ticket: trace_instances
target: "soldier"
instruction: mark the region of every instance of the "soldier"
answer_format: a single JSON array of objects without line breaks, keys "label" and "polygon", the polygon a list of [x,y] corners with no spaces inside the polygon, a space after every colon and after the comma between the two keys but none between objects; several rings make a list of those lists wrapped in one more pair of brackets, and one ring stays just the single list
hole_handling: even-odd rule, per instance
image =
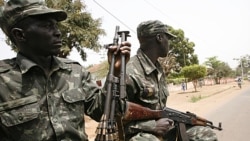
[{"label": "soldier", "polygon": [[[169,50],[169,39],[176,37],[167,31],[167,26],[160,21],[156,20],[151,20],[140,23],[137,28],[137,35],[140,45],[136,55],[131,58],[127,65],[127,73],[129,77],[127,88],[128,101],[136,103],[154,110],[162,110],[166,106],[167,98],[169,94],[165,78],[165,75],[161,66],[157,59],[160,57],[166,57]],[[128,122],[125,126],[126,140],[133,141],[157,141],[161,140],[168,141],[176,141],[176,128],[173,128],[173,121],[166,118],[162,118],[158,120],[143,120]],[[212,132],[210,128],[205,127],[201,127],[195,126],[196,127],[189,128],[187,132],[189,139],[193,141],[217,141],[216,135]]]},{"label": "soldier", "polygon": [[[18,50],[17,56],[12,59],[0,60],[0,141],[39,141],[50,140],[79,141],[88,140],[85,129],[84,113],[96,121],[100,120],[103,110],[105,98],[102,92],[92,80],[90,73],[85,70],[78,62],[63,58],[55,57],[59,52],[62,45],[61,34],[57,26],[57,23],[66,19],[67,15],[64,11],[48,8],[43,0],[9,0],[3,8],[0,14],[0,26],[3,31],[16,46]],[[131,44],[128,42],[123,42],[118,53],[123,53],[126,57],[127,62],[130,55],[130,48]],[[119,74],[120,60],[116,59],[115,74]],[[118,48],[114,46],[109,48],[109,58],[114,51]]]}]

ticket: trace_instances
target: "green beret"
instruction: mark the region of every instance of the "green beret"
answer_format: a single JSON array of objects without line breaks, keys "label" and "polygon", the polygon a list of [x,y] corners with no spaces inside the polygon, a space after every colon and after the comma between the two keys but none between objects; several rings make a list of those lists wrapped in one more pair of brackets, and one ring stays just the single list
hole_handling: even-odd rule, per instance
[{"label": "green beret", "polygon": [[0,25],[5,34],[8,35],[9,32],[8,31],[16,24],[23,19],[29,16],[40,15],[48,14],[56,20],[58,21],[62,21],[66,19],[67,18],[67,14],[63,10],[59,10],[53,9],[47,7],[44,0],[9,0],[9,1],[5,3],[5,4],[0,10]]},{"label": "green beret", "polygon": [[161,21],[157,20],[148,20],[150,21],[145,21],[139,24],[137,28],[137,35],[138,39],[140,37],[146,37],[153,36],[159,33],[166,33],[166,34],[170,36],[168,37],[173,37],[175,38],[176,36],[172,34],[169,31],[168,33],[167,25],[163,24]]}]

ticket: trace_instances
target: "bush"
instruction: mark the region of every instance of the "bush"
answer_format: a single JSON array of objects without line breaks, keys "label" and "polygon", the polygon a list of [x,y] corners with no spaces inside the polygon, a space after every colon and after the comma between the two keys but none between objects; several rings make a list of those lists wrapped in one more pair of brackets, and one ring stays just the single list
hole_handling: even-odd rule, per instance
[{"label": "bush", "polygon": [[171,79],[166,79],[166,80],[168,84],[173,83],[174,85],[181,84],[184,80],[185,82],[185,78],[175,78]]}]

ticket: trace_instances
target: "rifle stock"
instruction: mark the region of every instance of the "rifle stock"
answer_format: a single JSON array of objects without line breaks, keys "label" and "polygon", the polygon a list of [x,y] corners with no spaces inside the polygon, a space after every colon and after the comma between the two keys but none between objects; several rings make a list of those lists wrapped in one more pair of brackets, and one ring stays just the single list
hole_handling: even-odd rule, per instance
[{"label": "rifle stock", "polygon": [[129,102],[127,102],[127,107],[126,111],[123,116],[123,121],[126,122],[134,120],[147,120],[154,119],[167,118],[171,119],[177,123],[182,123],[193,126],[205,126],[209,127],[213,129],[222,130],[221,123],[219,123],[219,126],[214,126],[212,122],[204,118],[202,118],[198,116],[193,113],[189,112],[184,113],[184,112],[179,111],[166,107],[162,110],[153,110],[149,108],[141,106],[141,105]]},{"label": "rifle stock", "polygon": [[126,121],[141,120],[158,119],[163,117],[164,112],[161,110],[153,110],[149,108],[141,106],[141,105],[129,102],[127,102],[126,107],[127,107],[125,112],[123,116],[123,120]]}]

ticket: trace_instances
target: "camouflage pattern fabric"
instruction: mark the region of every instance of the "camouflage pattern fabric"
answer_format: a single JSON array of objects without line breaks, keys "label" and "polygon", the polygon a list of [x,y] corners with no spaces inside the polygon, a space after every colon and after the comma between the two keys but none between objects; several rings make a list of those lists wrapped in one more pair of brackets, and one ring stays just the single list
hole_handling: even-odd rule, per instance
[{"label": "camouflage pattern fabric", "polygon": [[103,110],[104,98],[100,90],[92,80],[90,73],[85,71],[79,64],[73,61],[65,59],[54,57],[50,72],[47,76],[42,69],[36,64],[20,54],[18,54],[16,58],[0,61],[0,141],[32,141],[53,140],[76,141],[80,141],[87,140],[87,136],[84,129],[85,125],[84,117],[84,113],[96,120],[100,120]]},{"label": "camouflage pattern fabric", "polygon": [[218,141],[216,134],[212,131],[212,129],[208,127],[198,126],[194,126],[187,130],[188,138],[189,136],[190,141]]},{"label": "camouflage pattern fabric", "polygon": [[[152,63],[148,57],[143,53],[141,49],[138,49],[137,54],[137,55],[133,56],[128,63],[127,66],[126,72],[129,78],[127,84],[127,92],[128,100],[132,102],[134,102],[151,109],[162,109],[167,106],[166,105],[167,97],[169,94],[165,79],[165,76],[163,72],[163,70],[157,62],[156,66]],[[155,126],[156,124],[155,120],[149,120],[145,121],[133,121],[129,123],[126,124],[125,129],[125,136],[129,138],[130,136],[134,134]]]},{"label": "camouflage pattern fabric", "polygon": [[66,19],[67,17],[67,13],[65,12],[66,11],[49,8],[48,8],[45,2],[45,0],[8,0],[10,1],[6,2],[5,6],[0,8],[0,25],[2,29],[6,35],[9,35],[9,32],[13,25],[14,25],[19,22],[23,19],[29,16],[39,15],[50,14],[50,16],[54,17],[54,19],[58,21],[62,21]]},{"label": "camouflage pattern fabric", "polygon": [[157,20],[148,20],[150,21],[146,21],[139,24],[137,28],[137,36],[138,38],[143,37],[148,37],[153,36],[159,33],[166,33],[169,37],[170,38],[175,38],[176,36],[172,34],[168,31],[168,26],[162,23],[161,21]]},{"label": "camouflage pattern fabric", "polygon": [[[218,141],[218,140],[215,133],[213,132],[211,128],[204,127],[200,126],[195,126],[188,129],[186,133],[187,133],[190,141]],[[178,141],[178,139],[176,139],[176,131],[174,130],[172,131],[170,130],[171,133],[167,134],[167,136],[163,138],[162,137],[158,137],[152,134],[148,133],[140,132],[135,135],[128,140],[131,141]]]},{"label": "camouflage pattern fabric", "polygon": [[162,141],[154,135],[153,134],[140,132],[140,133],[137,134],[130,139],[128,140],[131,141]]},{"label": "camouflage pattern fabric", "polygon": [[[141,49],[138,49],[137,53],[138,54],[131,58],[127,65],[127,74],[129,77],[127,84],[127,90],[128,100],[139,104],[152,109],[162,109],[166,106],[167,98],[169,94],[163,71],[158,62],[154,65],[150,60],[143,52]],[[125,135],[127,141],[156,141],[160,140],[167,141],[176,141],[176,128],[168,132],[166,137],[158,137],[148,132],[150,128],[153,128],[156,124],[156,120],[144,120],[142,121],[135,121],[128,123],[126,123],[125,128]],[[216,135],[210,128],[206,127],[200,127],[196,126],[194,127],[188,128],[187,133],[191,141],[217,141]]]}]

